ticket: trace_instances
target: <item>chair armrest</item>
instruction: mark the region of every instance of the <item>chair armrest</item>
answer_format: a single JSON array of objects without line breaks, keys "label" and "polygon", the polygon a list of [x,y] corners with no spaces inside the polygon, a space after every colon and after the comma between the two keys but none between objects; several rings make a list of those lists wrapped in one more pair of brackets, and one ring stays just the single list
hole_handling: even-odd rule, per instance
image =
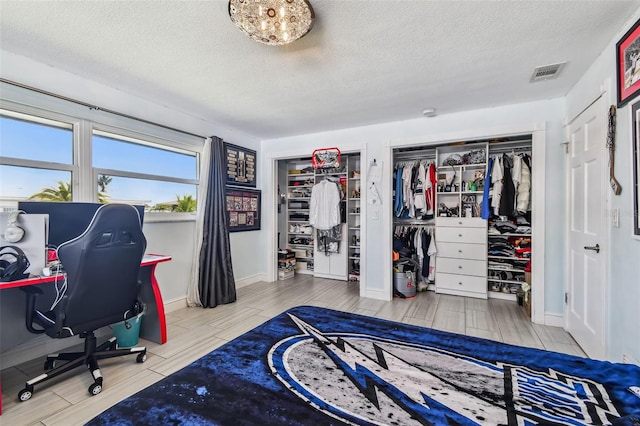
[{"label": "chair armrest", "polygon": [[45,329],[37,329],[33,327],[35,316],[36,311],[35,304],[37,296],[43,294],[43,291],[35,286],[24,286],[19,288],[26,294],[26,304],[25,325],[28,331],[35,334],[41,334],[45,333]]}]

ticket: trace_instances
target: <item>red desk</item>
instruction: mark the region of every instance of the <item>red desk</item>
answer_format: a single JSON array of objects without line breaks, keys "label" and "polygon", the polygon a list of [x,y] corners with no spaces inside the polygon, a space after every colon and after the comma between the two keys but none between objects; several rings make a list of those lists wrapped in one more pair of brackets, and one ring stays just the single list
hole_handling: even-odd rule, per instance
[{"label": "red desk", "polygon": [[[151,254],[146,254],[142,260],[139,278],[142,283],[140,297],[146,308],[142,321],[140,331],[140,337],[157,343],[164,344],[167,340],[167,331],[165,314],[163,302],[161,294],[155,274],[155,270],[157,265],[162,262],[166,262],[171,260],[170,256]],[[63,278],[62,274],[57,276],[41,277],[36,277],[10,282],[0,282],[0,290],[17,287],[52,283]],[[0,414],[2,413],[2,400],[0,396]],[[0,394],[1,396],[1,383],[0,385]]]},{"label": "red desk", "polygon": [[[146,309],[141,326],[140,337],[162,344],[166,343],[167,338],[166,329],[166,321],[162,297],[155,274],[155,269],[158,263],[170,261],[172,257],[163,255],[147,254],[142,259],[139,278],[142,283],[141,292],[141,296],[142,302],[146,305]],[[35,277],[16,281],[0,283],[0,290],[25,286],[36,285],[50,283],[63,279],[63,274],[58,276],[40,277]]]}]

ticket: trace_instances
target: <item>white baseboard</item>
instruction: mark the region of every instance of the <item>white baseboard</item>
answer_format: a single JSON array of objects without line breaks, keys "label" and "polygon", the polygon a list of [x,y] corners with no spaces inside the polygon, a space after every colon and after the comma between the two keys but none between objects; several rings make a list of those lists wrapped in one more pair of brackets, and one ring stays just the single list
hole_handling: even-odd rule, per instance
[{"label": "white baseboard", "polygon": [[559,314],[545,313],[544,318],[544,325],[564,328],[564,316],[561,314]]},{"label": "white baseboard", "polygon": [[165,314],[168,313],[181,309],[187,306],[186,296],[182,297],[181,297],[167,301],[164,302],[164,306]]},{"label": "white baseboard", "polygon": [[267,274],[263,273],[259,273],[251,276],[240,279],[236,279],[235,284],[236,284],[236,288],[241,288],[252,284],[257,282],[264,281],[268,281],[267,276]]},{"label": "white baseboard", "polygon": [[361,288],[360,296],[378,300],[388,301],[392,300],[388,290],[381,289],[377,289]]}]

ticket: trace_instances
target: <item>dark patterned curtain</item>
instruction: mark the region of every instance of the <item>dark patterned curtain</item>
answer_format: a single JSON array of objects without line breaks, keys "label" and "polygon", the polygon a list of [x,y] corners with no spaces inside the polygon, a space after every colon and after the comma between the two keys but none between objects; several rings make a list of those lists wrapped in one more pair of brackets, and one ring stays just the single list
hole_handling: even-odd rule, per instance
[{"label": "dark patterned curtain", "polygon": [[214,307],[220,304],[228,304],[236,301],[236,290],[231,258],[230,241],[226,213],[225,187],[226,179],[226,154],[223,140],[213,136],[211,143],[211,156],[208,185],[204,210],[203,225],[203,237],[200,258],[198,287],[200,300],[203,307]]}]

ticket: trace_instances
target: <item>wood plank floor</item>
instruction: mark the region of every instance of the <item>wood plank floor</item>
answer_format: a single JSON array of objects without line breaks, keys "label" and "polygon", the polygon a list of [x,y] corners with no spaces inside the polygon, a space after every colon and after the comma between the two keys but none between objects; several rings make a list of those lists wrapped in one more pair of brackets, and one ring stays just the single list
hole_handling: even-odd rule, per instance
[{"label": "wood plank floor", "polygon": [[586,356],[568,333],[559,328],[532,324],[515,302],[494,299],[484,300],[436,294],[432,292],[422,293],[411,299],[397,299],[389,302],[360,298],[357,284],[316,278],[306,275],[298,275],[292,279],[270,283],[261,282],[238,289],[237,303],[219,306],[213,309],[185,308],[167,314],[168,324],[168,342],[163,346],[141,339],[140,344],[148,347],[148,358],[144,364],[136,364],[134,356],[101,361],[101,369],[105,380],[102,394],[90,397],[87,390],[92,381],[88,372],[78,369],[62,377],[36,387],[33,399],[23,403],[17,402],[17,394],[24,386],[25,381],[41,373],[44,361],[41,357],[1,371],[3,406],[0,425],[80,425],[119,401],[172,373],[227,342],[291,307],[302,305],[310,305],[330,308],[495,340],[512,344],[543,349],[575,355]]}]

